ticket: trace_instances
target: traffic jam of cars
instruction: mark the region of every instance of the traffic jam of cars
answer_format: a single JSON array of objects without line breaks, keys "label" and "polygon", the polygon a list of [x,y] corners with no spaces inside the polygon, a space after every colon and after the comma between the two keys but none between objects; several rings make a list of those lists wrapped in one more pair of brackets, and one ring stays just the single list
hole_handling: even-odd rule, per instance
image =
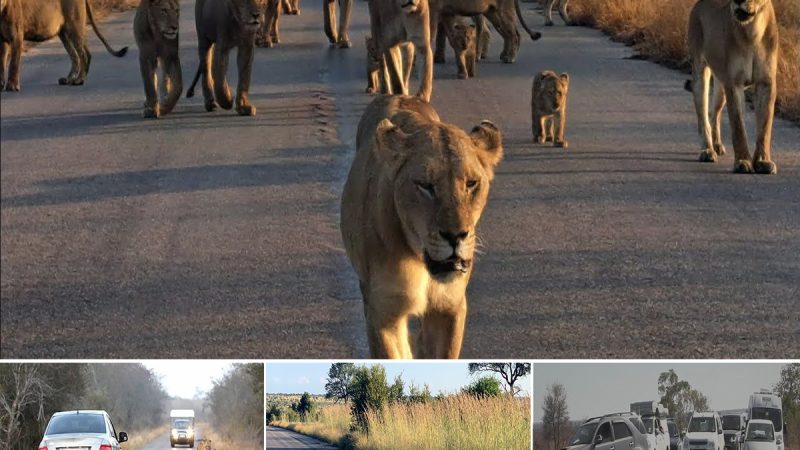
[{"label": "traffic jam of cars", "polygon": [[680,430],[676,421],[664,406],[655,401],[636,402],[630,404],[630,411],[613,413],[587,419],[581,424],[562,450],[784,450],[784,424],[780,397],[765,389],[750,395],[747,408],[721,411],[696,411],[689,414],[685,430]]}]

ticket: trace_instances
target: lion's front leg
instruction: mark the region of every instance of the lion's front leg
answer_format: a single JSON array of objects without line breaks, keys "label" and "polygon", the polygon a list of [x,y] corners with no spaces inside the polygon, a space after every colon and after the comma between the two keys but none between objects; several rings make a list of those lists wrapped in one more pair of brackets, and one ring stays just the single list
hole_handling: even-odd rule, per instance
[{"label": "lion's front leg", "polygon": [[337,34],[336,13],[336,0],[323,0],[324,26],[324,31],[331,45],[336,44],[338,38]]},{"label": "lion's front leg", "polygon": [[339,14],[339,24],[337,40],[337,44],[339,48],[351,48],[351,43],[349,37],[349,26],[353,0],[339,0],[339,5],[340,9]]},{"label": "lion's front leg", "polygon": [[444,359],[455,359],[459,357],[462,345],[466,316],[466,298],[464,298],[458,310],[445,312],[429,311],[421,318],[421,329],[418,342],[417,355],[421,358]]},{"label": "lion's front leg", "polygon": [[166,95],[161,106],[161,110],[162,114],[167,114],[172,111],[180,98],[183,90],[182,71],[178,55],[176,50],[174,57],[165,60],[163,66],[164,78],[170,88],[166,91]]},{"label": "lion's front leg", "polygon": [[229,110],[233,107],[233,102],[229,86],[226,77],[227,73],[230,49],[226,49],[219,41],[213,45],[212,74],[214,97],[221,108]]},{"label": "lion's front leg", "polygon": [[158,100],[157,75],[157,58],[153,55],[145,55],[149,52],[140,51],[140,70],[145,92],[145,102],[143,112],[143,118],[156,118],[160,117],[160,109]]},{"label": "lion's front leg", "polygon": [[411,359],[413,356],[409,342],[408,329],[408,316],[404,315],[387,314],[386,312],[379,312],[365,307],[370,355],[372,359]]},{"label": "lion's front leg", "polygon": [[753,168],[756,173],[767,174],[777,174],[777,166],[771,159],[771,138],[774,115],[774,107],[776,99],[776,91],[775,84],[772,80],[768,79],[761,82],[756,83],[755,90],[755,107],[757,130],[756,150],[753,156]]},{"label": "lion's front leg", "polygon": [[433,54],[428,36],[424,36],[420,41],[414,42],[417,50],[422,57],[424,63],[420,88],[416,96],[427,102],[430,102],[432,94],[433,74]]},{"label": "lion's front leg", "polygon": [[4,90],[6,85],[6,67],[8,63],[8,59],[10,47],[10,43],[2,41],[4,42],[0,42],[0,91]]},{"label": "lion's front leg", "polygon": [[[742,86],[726,86],[725,91],[728,109],[729,121],[731,128],[735,159],[734,166],[734,172],[741,173],[752,173],[753,171],[747,140],[744,117],[744,90]],[[710,151],[714,153],[713,147]]]},{"label": "lion's front leg", "polygon": [[238,82],[236,98],[236,110],[239,115],[252,116],[256,115],[256,108],[250,104],[248,97],[254,56],[254,44],[244,45],[238,47],[237,59],[238,71]]},{"label": "lion's front leg", "polygon": [[555,124],[555,132],[553,138],[554,146],[562,148],[568,148],[568,143],[565,138],[566,116],[566,102],[559,111],[554,115],[553,121]]}]

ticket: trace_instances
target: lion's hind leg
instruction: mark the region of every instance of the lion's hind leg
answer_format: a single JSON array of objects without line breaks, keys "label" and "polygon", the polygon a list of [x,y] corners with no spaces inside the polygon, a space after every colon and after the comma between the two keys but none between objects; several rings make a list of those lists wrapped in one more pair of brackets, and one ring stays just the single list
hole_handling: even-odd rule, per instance
[{"label": "lion's hind leg", "polygon": [[83,58],[74,44],[74,36],[66,29],[62,28],[58,35],[64,47],[67,52],[71,62],[71,69],[66,77],[59,78],[58,83],[60,85],[74,85],[79,78],[82,71],[81,67]]}]

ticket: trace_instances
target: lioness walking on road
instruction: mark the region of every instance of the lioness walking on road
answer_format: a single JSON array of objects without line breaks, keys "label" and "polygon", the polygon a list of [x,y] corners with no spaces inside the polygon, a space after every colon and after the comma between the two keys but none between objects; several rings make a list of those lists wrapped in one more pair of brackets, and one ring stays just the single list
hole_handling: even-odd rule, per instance
[{"label": "lioness walking on road", "polygon": [[206,111],[214,111],[218,105],[225,109],[231,109],[234,104],[226,77],[230,51],[237,47],[238,83],[234,107],[239,115],[252,116],[256,115],[256,108],[250,104],[248,97],[253,63],[256,34],[259,29],[263,15],[264,4],[262,0],[197,0],[195,7],[195,14],[200,64],[187,94],[188,99],[193,97],[196,84],[201,76]]},{"label": "lioness walking on road", "polygon": [[[358,127],[355,158],[344,188],[341,206],[341,231],[347,253],[359,279],[364,305],[370,351],[373,358],[458,358],[461,349],[467,310],[466,289],[472,272],[476,241],[476,225],[485,207],[495,168],[503,156],[501,133],[490,121],[483,121],[467,133],[455,126],[441,122],[435,110],[421,98],[404,96],[378,96],[365,110]],[[422,324],[414,353],[409,342],[408,321],[410,316],[418,316]]]},{"label": "lioness walking on road", "polygon": [[[179,56],[179,32],[180,6],[178,0],[141,0],[134,19],[134,34],[139,51],[140,68],[146,97],[143,114],[144,118],[157,118],[172,111],[183,91],[182,74]],[[159,102],[159,78],[164,101]],[[160,77],[157,71],[161,68]]]},{"label": "lioness walking on road", "polygon": [[[725,153],[720,134],[721,111],[727,102],[735,156],[734,172],[772,174],[777,173],[777,166],[771,159],[771,137],[776,96],[776,81],[778,50],[778,28],[771,0],[733,0],[726,2],[718,0],[698,0],[690,15],[688,34],[689,52],[693,69],[692,88],[702,151],[700,155],[700,162],[715,162],[718,156]],[[753,85],[755,92],[754,101],[757,129],[756,148],[751,160],[746,135],[744,117],[744,88]],[[712,130],[708,115],[709,93],[712,74],[716,93],[714,109],[714,126]]]},{"label": "lioness walking on road", "polygon": [[[71,68],[68,75],[57,80],[60,85],[84,85],[91,62],[91,54],[87,45],[86,32],[87,20],[109,53],[119,58],[126,54],[127,46],[115,51],[108,43],[97,27],[89,0],[1,0],[0,5],[0,90],[20,91],[20,71],[24,40],[36,42],[44,42],[56,36],[60,38],[71,60]],[[8,78],[6,78],[6,64],[8,64]]]}]

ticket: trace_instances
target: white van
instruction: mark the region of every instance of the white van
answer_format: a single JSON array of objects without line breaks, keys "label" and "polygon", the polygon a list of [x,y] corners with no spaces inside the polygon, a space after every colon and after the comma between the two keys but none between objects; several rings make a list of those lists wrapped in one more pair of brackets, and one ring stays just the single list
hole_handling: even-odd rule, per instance
[{"label": "white van", "polygon": [[762,389],[760,392],[755,393],[750,396],[748,407],[748,420],[770,420],[773,424],[775,437],[775,441],[778,450],[784,450],[785,443],[784,438],[784,423],[783,419],[781,398],[770,391]]},{"label": "white van", "polygon": [[646,431],[645,435],[647,439],[650,450],[670,450],[670,440],[668,422],[667,423],[668,410],[662,405],[654,401],[647,401],[643,402],[630,403],[630,412],[640,415]]},{"label": "white van", "polygon": [[724,450],[724,438],[723,429],[720,416],[717,412],[694,412],[690,417],[689,423],[686,434],[684,438],[684,450]]},{"label": "white van", "polygon": [[194,421],[195,415],[194,410],[188,409],[176,409],[170,411],[170,443],[172,448],[178,445],[187,445],[191,448],[194,447],[195,436],[194,429],[195,425]]}]

